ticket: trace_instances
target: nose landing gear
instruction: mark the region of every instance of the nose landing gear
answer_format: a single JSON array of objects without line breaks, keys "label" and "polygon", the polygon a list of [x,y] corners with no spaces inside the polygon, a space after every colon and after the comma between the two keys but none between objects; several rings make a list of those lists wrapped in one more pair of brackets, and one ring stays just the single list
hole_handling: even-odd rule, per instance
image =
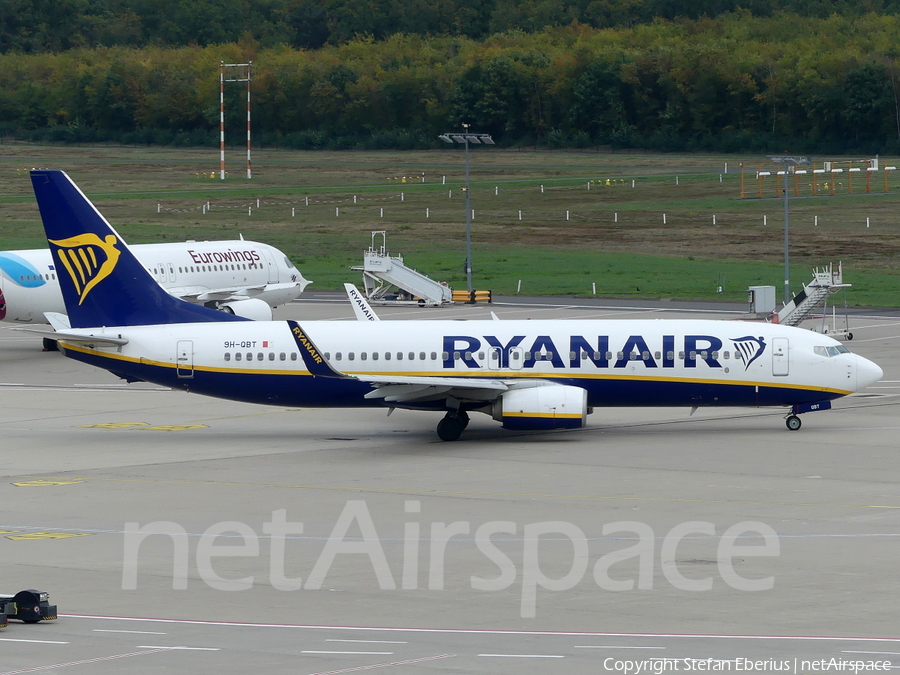
[{"label": "nose landing gear", "polygon": [[831,409],[831,401],[821,401],[819,402],[793,405],[785,419],[787,429],[791,431],[796,431],[800,429],[802,425],[801,419],[798,415],[805,413],[829,410]]},{"label": "nose landing gear", "polygon": [[788,415],[785,419],[787,429],[791,431],[796,431],[800,429],[802,425],[802,422],[799,416],[793,415]]}]

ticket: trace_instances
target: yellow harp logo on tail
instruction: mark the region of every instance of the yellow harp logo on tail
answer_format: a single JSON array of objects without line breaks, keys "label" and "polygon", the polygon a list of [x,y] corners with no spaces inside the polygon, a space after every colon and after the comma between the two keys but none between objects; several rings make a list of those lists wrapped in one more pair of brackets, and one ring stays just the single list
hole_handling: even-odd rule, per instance
[{"label": "yellow harp logo on tail", "polygon": [[107,235],[103,241],[95,234],[89,233],[61,240],[48,240],[57,247],[56,251],[60,264],[64,267],[72,281],[79,298],[79,306],[95,286],[112,273],[119,259],[120,251],[116,248],[117,238],[113,235]]}]

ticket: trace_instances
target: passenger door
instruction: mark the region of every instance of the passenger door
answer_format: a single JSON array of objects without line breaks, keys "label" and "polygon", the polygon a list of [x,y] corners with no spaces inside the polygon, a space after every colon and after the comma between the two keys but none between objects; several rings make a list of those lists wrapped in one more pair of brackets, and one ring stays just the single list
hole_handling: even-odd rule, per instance
[{"label": "passenger door", "polygon": [[780,338],[773,338],[772,345],[772,372],[773,376],[789,376],[789,342],[788,338]]},{"label": "passenger door", "polygon": [[268,283],[278,283],[279,276],[277,267],[271,253],[268,249],[264,248],[262,250],[264,255],[268,272]]},{"label": "passenger door", "polygon": [[183,379],[193,378],[193,342],[190,340],[177,340],[176,359],[176,367],[177,377]]}]

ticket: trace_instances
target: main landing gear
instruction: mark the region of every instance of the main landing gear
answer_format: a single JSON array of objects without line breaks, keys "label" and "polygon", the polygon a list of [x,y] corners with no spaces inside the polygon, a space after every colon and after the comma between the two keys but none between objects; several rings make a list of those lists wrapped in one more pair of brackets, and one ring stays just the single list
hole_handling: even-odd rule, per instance
[{"label": "main landing gear", "polygon": [[441,440],[446,441],[453,441],[458,439],[463,431],[467,426],[469,422],[468,414],[462,410],[449,410],[441,421],[437,424],[437,433]]}]

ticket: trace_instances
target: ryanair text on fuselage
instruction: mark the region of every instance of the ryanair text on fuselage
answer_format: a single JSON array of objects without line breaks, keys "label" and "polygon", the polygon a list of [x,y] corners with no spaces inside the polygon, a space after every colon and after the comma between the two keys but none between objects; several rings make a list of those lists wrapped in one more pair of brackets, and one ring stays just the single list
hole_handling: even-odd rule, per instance
[{"label": "ryanair text on fuselage", "polygon": [[[482,368],[474,355],[480,350],[487,348],[499,356],[499,368],[518,366],[512,362],[521,356],[521,369],[533,368],[537,362],[548,363],[554,368],[581,368],[582,364],[589,362],[598,368],[626,368],[630,363],[639,362],[646,368],[675,368],[679,362],[686,368],[696,368],[699,360],[711,368],[721,368],[724,340],[712,335],[685,335],[678,341],[675,335],[663,335],[660,342],[651,346],[642,335],[630,335],[617,351],[610,351],[610,338],[606,335],[599,335],[592,341],[581,335],[569,336],[567,354],[562,353],[549,335],[539,335],[529,344],[524,335],[515,336],[505,342],[495,336],[487,335],[480,337],[461,335],[443,336],[443,367],[451,369],[457,367]],[[762,355],[767,346],[763,337],[745,336],[730,339],[734,350],[734,357],[747,368]],[[521,355],[513,350],[522,350]]]}]

